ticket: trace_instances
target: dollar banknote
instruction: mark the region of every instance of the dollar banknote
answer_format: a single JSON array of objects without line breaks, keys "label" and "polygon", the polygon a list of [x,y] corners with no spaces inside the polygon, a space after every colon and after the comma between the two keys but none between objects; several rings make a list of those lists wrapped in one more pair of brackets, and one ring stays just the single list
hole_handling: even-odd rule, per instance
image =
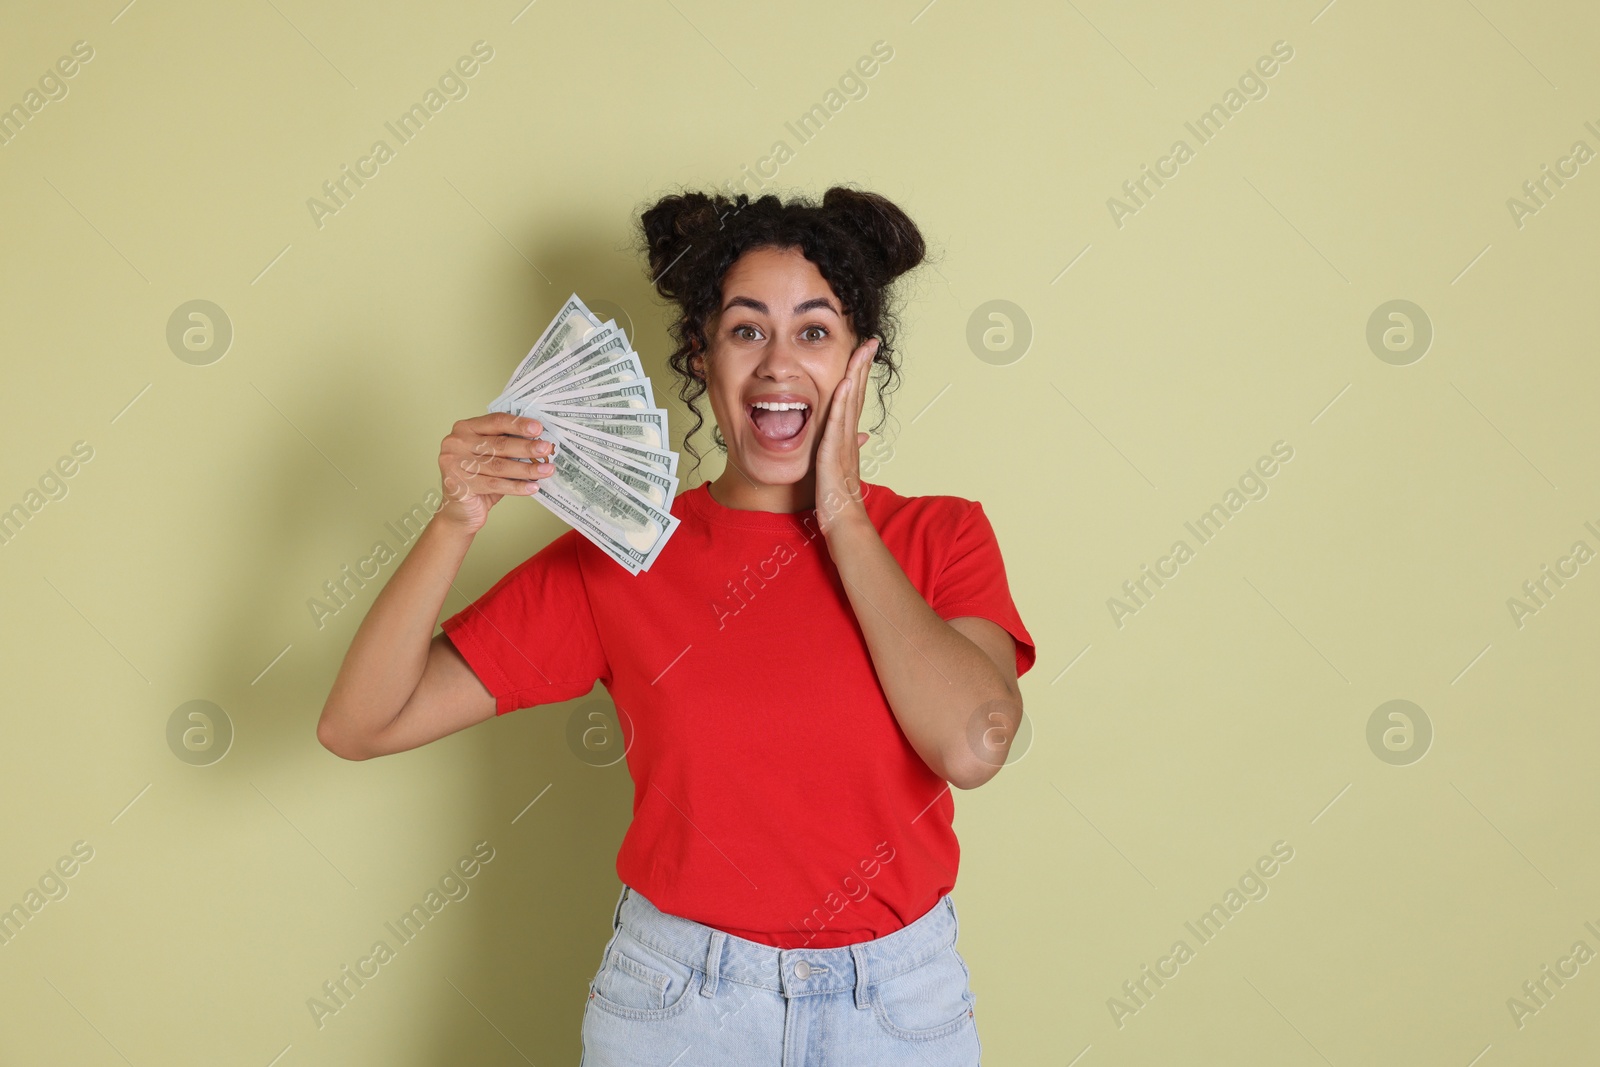
[{"label": "dollar banknote", "polygon": [[680,523],[670,511],[678,488],[678,454],[670,448],[667,410],[656,406],[652,385],[623,330],[613,321],[601,322],[575,293],[566,300],[488,409],[539,419],[543,427],[541,436],[555,444],[553,475],[541,479],[533,498],[634,575],[649,570]]},{"label": "dollar banknote", "polygon": [[512,385],[528,378],[540,367],[566,351],[579,347],[590,335],[603,328],[602,323],[574,293],[562,306],[513,373],[509,381]]},{"label": "dollar banknote", "polygon": [[678,520],[580,452],[570,449],[558,449],[554,463],[557,474],[542,481],[534,499],[560,504],[567,512],[560,515],[633,573],[649,568],[678,524]]}]

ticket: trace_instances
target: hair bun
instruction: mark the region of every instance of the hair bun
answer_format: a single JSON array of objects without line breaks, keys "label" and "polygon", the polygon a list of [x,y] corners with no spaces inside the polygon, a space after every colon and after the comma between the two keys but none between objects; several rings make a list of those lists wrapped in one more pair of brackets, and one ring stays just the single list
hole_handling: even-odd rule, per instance
[{"label": "hair bun", "polygon": [[822,203],[823,212],[833,215],[854,231],[881,266],[880,284],[887,284],[922,263],[926,253],[925,243],[916,225],[899,207],[882,195],[836,185],[825,192]]},{"label": "hair bun", "polygon": [[661,276],[686,252],[697,236],[720,228],[722,212],[718,201],[700,191],[665,196],[641,215],[641,225],[650,270],[662,294],[671,299],[676,290]]}]

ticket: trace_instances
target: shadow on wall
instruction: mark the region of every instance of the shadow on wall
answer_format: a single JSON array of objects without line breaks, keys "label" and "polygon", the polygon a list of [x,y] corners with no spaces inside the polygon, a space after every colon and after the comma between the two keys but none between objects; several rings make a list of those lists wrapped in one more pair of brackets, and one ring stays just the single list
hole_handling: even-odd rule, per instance
[{"label": "shadow on wall", "polygon": [[[238,736],[250,740],[222,770],[229,787],[253,804],[252,780],[304,782],[290,809],[306,836],[359,873],[349,899],[327,906],[340,917],[338,961],[353,963],[380,936],[395,948],[392,967],[413,972],[401,982],[377,978],[307,1042],[308,1015],[298,1017],[296,1054],[309,1053],[306,1061],[397,1064],[577,1062],[588,983],[598,968],[620,886],[613,866],[632,808],[632,784],[624,763],[580,758],[569,745],[569,721],[575,708],[612,707],[602,686],[581,700],[516,711],[414,751],[360,763],[344,762],[320,747],[314,725],[357,623],[378,593],[375,581],[320,634],[302,624],[292,654],[257,688],[239,682],[238,663],[261,655],[263,605],[301,604],[312,589],[285,589],[283,575],[334,572],[344,560],[328,544],[364,544],[396,510],[392,488],[358,499],[340,477],[308,477],[303,440],[289,435],[257,444],[282,453],[274,477],[241,503],[252,512],[264,551],[241,563],[226,601],[230,611],[210,630],[205,690],[231,698]],[[463,318],[516,316],[530,344],[560,301],[571,291],[621,307],[644,336],[633,340],[680,434],[688,415],[670,393],[664,310],[631,254],[609,254],[575,231],[557,247],[521,235],[523,247],[541,243],[540,266],[556,285],[529,271],[517,284],[538,296],[506,307],[503,262],[479,266],[484,304],[459,311]],[[482,411],[447,411],[449,391],[408,374],[378,385],[368,371],[383,355],[353,349],[340,337],[305,362],[318,370],[316,388],[303,390],[295,410],[307,432],[335,454],[369,457],[373,417],[354,417],[344,398],[360,396],[366,412],[429,409],[441,439],[453,421]],[[477,539],[442,613],[449,616],[567,528],[541,508],[508,500]],[[449,903],[409,946],[384,928],[424,895],[440,873],[485,839],[495,851],[459,903]],[[284,992],[296,1007],[338,973],[336,965]],[[405,476],[421,487],[438,472],[430,467]],[[378,1047],[392,1044],[400,1056],[382,1055]],[[484,403],[504,382],[495,376]],[[684,477],[680,492],[702,479]]]},{"label": "shadow on wall", "polygon": [[[422,1062],[524,1063],[578,1063],[588,983],[599,967],[621,885],[615,874],[616,855],[632,815],[633,785],[623,759],[613,704],[599,685],[587,698],[512,712],[495,724],[500,738],[485,736],[486,790],[506,843],[496,862],[505,862],[461,936],[468,953],[459,961],[477,989],[461,986],[477,1010],[457,998],[440,1012],[440,1025]],[[530,343],[570,291],[595,302],[602,318],[624,311],[621,318],[675,430],[682,433],[687,415],[675,399],[665,329],[666,313],[631,249],[597,253],[593,240],[576,232],[539,260],[554,286],[540,285],[549,298],[523,311]],[[522,533],[507,523],[502,533],[509,544],[480,555],[458,585],[465,596],[476,597],[511,568],[568,528],[535,504],[523,511],[537,526],[538,534]],[[571,725],[576,713],[581,727],[595,708],[604,708],[609,724],[602,753],[584,745]],[[518,814],[548,782],[551,787],[526,814]],[[680,491],[695,483],[685,476]]]}]

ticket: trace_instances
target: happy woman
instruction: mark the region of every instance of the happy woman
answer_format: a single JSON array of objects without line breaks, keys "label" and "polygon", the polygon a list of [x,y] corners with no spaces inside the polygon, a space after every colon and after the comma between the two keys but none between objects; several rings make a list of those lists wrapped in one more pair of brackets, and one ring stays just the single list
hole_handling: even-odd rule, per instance
[{"label": "happy woman", "polygon": [[569,529],[432,632],[448,591],[477,532],[502,497],[537,493],[553,449],[537,420],[499,412],[456,422],[438,456],[447,500],[389,580],[356,633],[322,713],[317,736],[335,754],[357,760],[414,748],[499,714],[583,697],[600,681],[619,709],[635,801],[615,868],[623,885],[582,1019],[583,1065],[975,1065],[981,1056],[969,972],[956,946],[954,792],[985,784],[1001,768],[1023,711],[1017,678],[1034,664],[1035,649],[1012,601],[996,536],[980,504],[953,495],[904,496],[861,479],[861,409],[874,377],[880,405],[898,369],[889,286],[924,259],[923,237],[899,207],[873,194],[836,186],[820,202],[668,195],[643,212],[639,226],[654,287],[674,308],[672,370],[700,428],[699,398],[708,397],[726,467],[720,476],[674,497],[679,527],[650,569],[635,576]]}]

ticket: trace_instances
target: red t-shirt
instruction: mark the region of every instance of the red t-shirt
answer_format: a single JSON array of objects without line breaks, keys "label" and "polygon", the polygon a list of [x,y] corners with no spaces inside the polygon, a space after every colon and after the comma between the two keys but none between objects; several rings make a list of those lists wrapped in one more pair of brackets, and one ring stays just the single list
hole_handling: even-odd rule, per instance
[{"label": "red t-shirt", "polygon": [[[682,522],[651,568],[634,577],[574,531],[566,531],[443,624],[444,631],[496,700],[496,714],[585,696],[599,680],[617,705],[634,793],[633,814],[616,862],[617,875],[662,910],[756,942],[783,948],[840,946],[888,935],[927,913],[955,884],[959,855],[951,788],[922,761],[901,731],[872,665],[870,653],[813,512],[779,513],[725,508],[702,485],[676,495],[671,510]],[[954,496],[901,497],[885,486],[864,483],[866,513],[909,579],[941,619],[973,615],[993,620],[1014,637],[1018,675],[1032,667],[1036,650],[1012,600],[995,534],[980,504]]]}]

